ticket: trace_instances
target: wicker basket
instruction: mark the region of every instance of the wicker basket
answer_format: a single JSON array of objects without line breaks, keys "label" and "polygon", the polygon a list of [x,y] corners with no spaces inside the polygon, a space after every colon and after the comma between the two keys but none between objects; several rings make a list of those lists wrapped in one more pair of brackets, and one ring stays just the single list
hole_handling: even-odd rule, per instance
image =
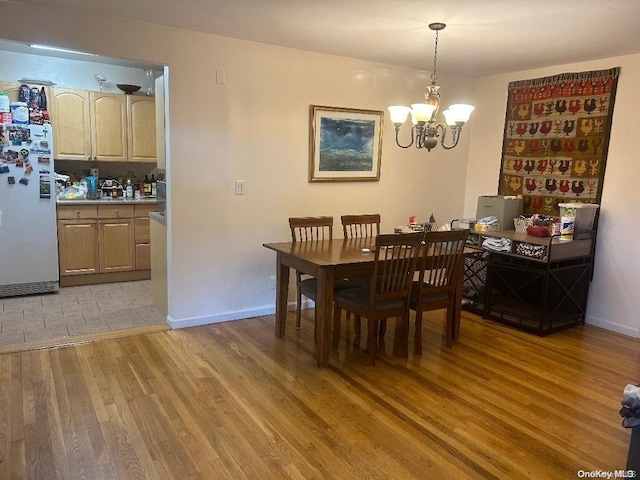
[{"label": "wicker basket", "polygon": [[525,232],[527,231],[527,227],[533,224],[532,219],[530,216],[529,218],[523,217],[517,217],[519,218],[514,218],[514,223],[515,231],[520,232]]}]

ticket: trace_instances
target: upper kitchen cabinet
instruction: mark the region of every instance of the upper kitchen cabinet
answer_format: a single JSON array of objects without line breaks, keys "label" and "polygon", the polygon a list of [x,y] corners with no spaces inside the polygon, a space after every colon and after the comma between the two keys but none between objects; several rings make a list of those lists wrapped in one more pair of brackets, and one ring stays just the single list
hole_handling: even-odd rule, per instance
[{"label": "upper kitchen cabinet", "polygon": [[126,131],[127,112],[125,95],[100,92],[90,92],[90,101],[92,126],[91,130],[93,154],[93,160],[102,161],[128,161]]},{"label": "upper kitchen cabinet", "polygon": [[0,91],[6,92],[9,97],[9,102],[15,102],[19,100],[19,90],[20,84],[13,82],[0,82]]},{"label": "upper kitchen cabinet", "polygon": [[156,105],[153,97],[147,96],[142,96],[126,95],[127,101],[127,129],[129,160],[137,162],[147,162],[156,163],[157,159],[156,152]]},{"label": "upper kitchen cabinet", "polygon": [[126,140],[126,103],[124,95],[71,89],[53,88],[53,108],[51,114],[51,121],[53,126],[55,158],[63,160],[127,161]]},{"label": "upper kitchen cabinet", "polygon": [[[8,96],[10,102],[14,102],[21,101],[19,97],[20,89],[22,84],[17,82],[8,82],[0,81],[0,92],[4,91]],[[51,92],[49,86],[44,86],[46,98],[50,98]],[[35,87],[39,89],[44,88],[40,85],[34,84],[30,84],[29,87]]]},{"label": "upper kitchen cabinet", "polygon": [[51,113],[54,135],[55,159],[71,160],[156,162],[155,103],[153,97],[67,89],[53,88],[54,105]]},{"label": "upper kitchen cabinet", "polygon": [[54,88],[51,115],[51,119],[53,127],[54,145],[54,155],[55,159],[74,160],[91,160],[93,151],[91,143],[90,108],[89,92],[81,90]]}]

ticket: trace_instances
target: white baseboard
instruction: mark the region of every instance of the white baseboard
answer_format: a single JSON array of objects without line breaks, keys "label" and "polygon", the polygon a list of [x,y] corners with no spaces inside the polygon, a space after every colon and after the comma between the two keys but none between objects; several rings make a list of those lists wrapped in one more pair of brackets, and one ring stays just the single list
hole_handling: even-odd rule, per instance
[{"label": "white baseboard", "polygon": [[640,338],[640,329],[636,327],[631,327],[627,325],[623,325],[599,318],[591,316],[586,316],[585,321],[586,324],[592,325],[626,335],[635,338]]},{"label": "white baseboard", "polygon": [[[175,319],[167,315],[167,321],[172,329],[177,329],[210,324],[256,317],[275,314],[275,305],[269,305],[247,310],[228,312],[220,314],[186,318],[179,319]],[[313,308],[314,304],[309,300],[303,300],[302,309]],[[287,309],[291,310],[295,309],[295,302],[289,302]]]}]

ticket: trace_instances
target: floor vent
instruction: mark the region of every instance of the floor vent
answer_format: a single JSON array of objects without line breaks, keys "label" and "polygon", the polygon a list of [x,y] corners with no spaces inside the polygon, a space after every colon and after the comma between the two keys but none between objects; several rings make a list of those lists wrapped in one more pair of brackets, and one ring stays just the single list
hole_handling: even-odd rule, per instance
[{"label": "floor vent", "polygon": [[0,298],[5,297],[20,296],[36,294],[57,292],[59,288],[58,282],[35,282],[37,283],[32,283],[9,285],[0,285]]}]

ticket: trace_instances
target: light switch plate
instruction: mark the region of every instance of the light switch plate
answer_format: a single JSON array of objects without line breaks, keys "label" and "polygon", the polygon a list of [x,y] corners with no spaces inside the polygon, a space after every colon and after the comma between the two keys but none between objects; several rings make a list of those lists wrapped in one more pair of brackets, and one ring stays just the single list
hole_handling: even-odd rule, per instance
[{"label": "light switch plate", "polygon": [[235,183],[235,195],[243,195],[244,193],[244,180],[236,180]]}]

